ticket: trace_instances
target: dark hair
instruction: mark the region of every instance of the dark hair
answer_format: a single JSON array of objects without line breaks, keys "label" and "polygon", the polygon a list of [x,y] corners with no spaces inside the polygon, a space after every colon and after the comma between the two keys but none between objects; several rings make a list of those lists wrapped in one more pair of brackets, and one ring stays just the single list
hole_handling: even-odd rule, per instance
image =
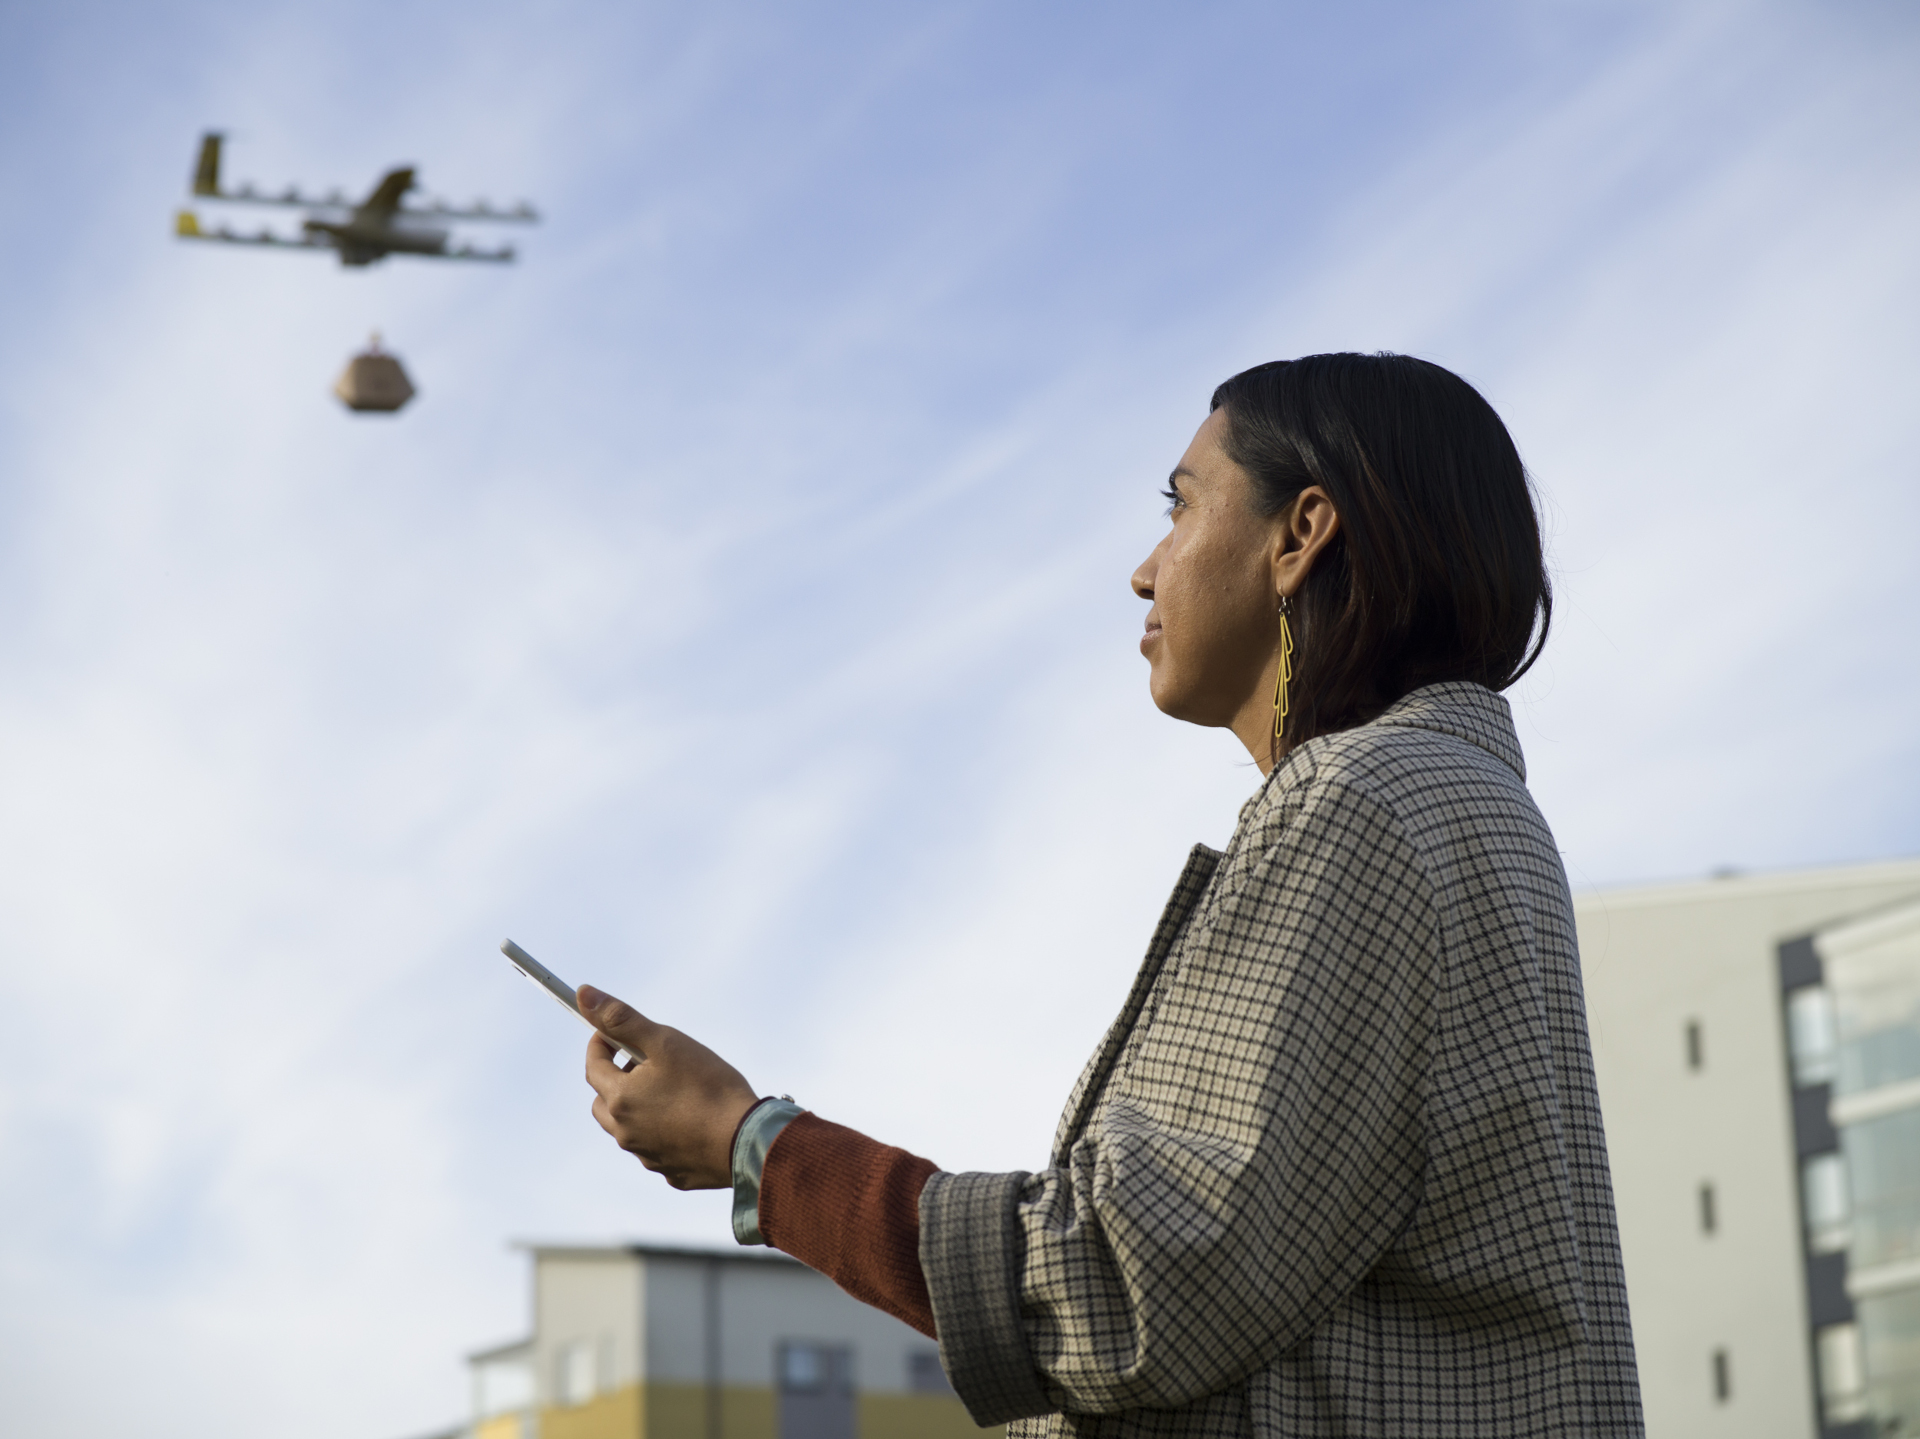
[{"label": "dark hair", "polygon": [[1504,690],[1533,664],[1545,643],[1553,603],[1530,481],[1503,421],[1476,390],[1443,367],[1400,354],[1333,353],[1262,364],[1226,380],[1213,394],[1211,408],[1227,410],[1225,451],[1252,479],[1255,507],[1264,517],[1278,513],[1309,485],[1325,489],[1339,518],[1340,528],[1293,599],[1294,677],[1281,751],[1319,735],[1366,723],[1407,693],[1430,683],[1461,679]]}]

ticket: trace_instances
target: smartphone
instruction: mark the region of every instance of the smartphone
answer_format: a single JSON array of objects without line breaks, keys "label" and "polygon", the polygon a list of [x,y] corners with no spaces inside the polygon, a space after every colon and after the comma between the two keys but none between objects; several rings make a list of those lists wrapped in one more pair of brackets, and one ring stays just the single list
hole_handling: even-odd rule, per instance
[{"label": "smartphone", "polygon": [[[500,945],[501,950],[520,974],[553,998],[592,1030],[596,1028],[579,1009],[573,987],[567,985],[512,940],[507,938]],[[624,1049],[617,1049],[612,1061],[623,1071],[631,1071],[641,1060]]]}]

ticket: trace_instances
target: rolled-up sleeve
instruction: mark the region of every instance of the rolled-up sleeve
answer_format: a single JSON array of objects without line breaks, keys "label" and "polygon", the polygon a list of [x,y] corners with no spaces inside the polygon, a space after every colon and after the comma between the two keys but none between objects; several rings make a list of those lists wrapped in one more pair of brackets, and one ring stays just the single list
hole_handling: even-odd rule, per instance
[{"label": "rolled-up sleeve", "polygon": [[1418,1206],[1424,1167],[1423,1106],[1443,953],[1438,904],[1430,881],[1396,819],[1359,787],[1310,784],[1226,858],[1204,907],[1166,965],[1088,1123],[1051,1168],[1036,1174],[936,1174],[921,1194],[921,1255],[948,1374],[976,1422],[987,1424],[1060,1410],[1088,1414],[1184,1406],[1240,1382],[1306,1336],[1378,1263]]}]

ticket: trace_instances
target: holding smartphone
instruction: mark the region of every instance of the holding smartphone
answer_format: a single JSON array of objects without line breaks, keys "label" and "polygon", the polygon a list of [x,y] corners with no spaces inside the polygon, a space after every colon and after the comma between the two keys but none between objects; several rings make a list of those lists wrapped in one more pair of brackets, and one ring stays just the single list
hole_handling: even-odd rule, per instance
[{"label": "holding smartphone", "polygon": [[[573,987],[566,984],[513,941],[507,938],[500,945],[501,950],[520,974],[553,998],[589,1028],[600,1032],[579,1009]],[[631,1071],[643,1056],[636,1057],[624,1049],[617,1049],[613,1057],[614,1064],[623,1071]]]}]

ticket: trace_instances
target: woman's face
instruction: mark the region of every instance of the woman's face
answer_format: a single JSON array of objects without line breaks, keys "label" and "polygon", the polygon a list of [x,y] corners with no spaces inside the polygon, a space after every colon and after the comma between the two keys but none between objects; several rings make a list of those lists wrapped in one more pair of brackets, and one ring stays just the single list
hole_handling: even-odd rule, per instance
[{"label": "woman's face", "polygon": [[1276,592],[1271,559],[1280,522],[1255,514],[1249,477],[1222,449],[1226,412],[1216,409],[1200,427],[1170,479],[1170,529],[1132,579],[1134,593],[1152,602],[1141,647],[1151,666],[1150,688],[1156,706],[1171,716],[1201,725],[1228,726],[1270,680],[1278,632]]},{"label": "woman's face", "polygon": [[1168,715],[1196,724],[1232,728],[1263,768],[1267,765],[1279,640],[1278,599],[1297,590],[1317,556],[1339,527],[1330,499],[1320,487],[1308,487],[1280,514],[1263,519],[1254,510],[1250,477],[1224,451],[1226,410],[1215,410],[1200,427],[1171,477],[1170,530],[1132,577],[1134,593],[1151,602],[1141,649],[1151,665],[1150,689],[1155,705]]}]

